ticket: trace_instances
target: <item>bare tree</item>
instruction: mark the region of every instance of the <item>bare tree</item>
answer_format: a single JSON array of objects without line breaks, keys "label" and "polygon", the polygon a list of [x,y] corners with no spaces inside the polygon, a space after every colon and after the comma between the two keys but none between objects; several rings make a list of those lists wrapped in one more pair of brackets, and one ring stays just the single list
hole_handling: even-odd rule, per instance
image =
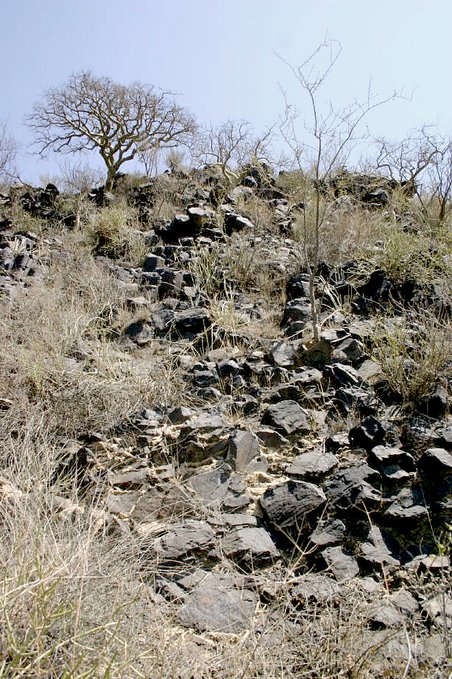
[{"label": "bare tree", "polygon": [[0,122],[0,182],[8,183],[15,175],[15,169],[14,164],[17,151],[17,146],[15,140],[9,133],[5,122]]},{"label": "bare tree", "polygon": [[421,202],[427,215],[437,206],[437,212],[433,220],[441,224],[452,211],[452,142],[450,138],[438,136],[429,136],[428,141],[432,150],[432,160],[427,169],[427,187],[428,205],[426,206],[424,200],[424,195],[420,195]]},{"label": "bare tree", "polygon": [[197,138],[193,155],[199,162],[218,164],[224,177],[232,177],[235,170],[252,161],[268,160],[268,146],[272,132],[272,128],[267,129],[262,135],[257,136],[253,133],[250,123],[244,120],[228,120],[218,125],[207,127],[200,131]]},{"label": "bare tree", "polygon": [[186,110],[177,104],[171,93],[156,90],[153,86],[135,82],[128,86],[117,83],[107,77],[99,77],[84,71],[73,75],[62,87],[48,90],[26,119],[27,123],[36,135],[35,144],[42,155],[50,149],[58,153],[97,150],[107,168],[106,189],[111,190],[115,176],[124,163],[133,159],[141,153],[152,148],[169,147],[183,143],[191,136],[195,128],[194,119]]},{"label": "bare tree", "polygon": [[[292,72],[304,96],[307,116],[301,127],[302,138],[300,138],[300,116],[298,111],[289,101],[285,93],[285,114],[280,125],[280,132],[290,150],[296,168],[302,172],[308,171],[312,179],[311,184],[306,183],[305,194],[302,198],[304,208],[302,212],[303,228],[303,257],[309,278],[309,293],[312,318],[313,340],[318,343],[320,337],[319,316],[316,299],[316,277],[319,264],[320,236],[331,207],[323,198],[323,189],[332,175],[338,168],[343,167],[348,156],[356,143],[363,138],[360,127],[367,115],[374,109],[394,99],[397,94],[381,99],[375,99],[369,89],[367,97],[363,102],[355,101],[342,110],[336,110],[330,102],[324,103],[321,97],[322,88],[333,70],[341,52],[341,45],[335,41],[329,41],[321,44],[300,66],[295,66],[282,59]],[[326,54],[326,65],[318,67],[318,61]],[[313,232],[313,243],[310,237],[311,228]]]},{"label": "bare tree", "polygon": [[415,130],[405,139],[399,142],[391,142],[385,139],[377,139],[378,151],[376,166],[386,172],[389,176],[415,192],[420,202],[424,216],[437,222],[442,223],[451,210],[452,186],[452,140],[445,136],[434,134],[428,126],[424,126],[421,130]]},{"label": "bare tree", "polygon": [[436,151],[428,140],[427,127],[419,131],[415,131],[401,141],[391,142],[384,138],[375,139],[377,150],[377,156],[374,164],[377,169],[382,171],[397,182],[403,187],[407,187],[407,193],[414,194],[420,177],[434,160]]}]

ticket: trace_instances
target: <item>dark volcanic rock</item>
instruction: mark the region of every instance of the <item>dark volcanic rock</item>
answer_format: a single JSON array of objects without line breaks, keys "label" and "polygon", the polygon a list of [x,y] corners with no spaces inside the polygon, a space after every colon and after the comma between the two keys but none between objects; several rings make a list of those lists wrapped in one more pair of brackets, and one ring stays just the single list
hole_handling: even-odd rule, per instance
[{"label": "dark volcanic rock", "polygon": [[174,321],[174,327],[177,333],[183,336],[195,336],[203,333],[210,327],[211,323],[208,313],[205,309],[192,308],[175,313]]},{"label": "dark volcanic rock", "polygon": [[329,571],[331,571],[337,581],[341,582],[352,578],[359,574],[359,567],[355,558],[350,554],[344,552],[341,546],[334,546],[326,549],[321,553],[326,563]]},{"label": "dark volcanic rock", "polygon": [[305,433],[311,430],[307,415],[304,409],[297,403],[291,400],[285,400],[270,406],[264,413],[262,417],[262,422],[272,426],[279,431],[286,435],[292,434],[296,432]]},{"label": "dark volcanic rock", "polygon": [[316,481],[327,474],[338,465],[338,460],[334,454],[321,451],[311,451],[297,456],[287,468],[285,473],[295,476],[299,476],[308,480]]},{"label": "dark volcanic rock", "polygon": [[258,527],[243,527],[229,533],[225,536],[221,542],[221,553],[235,561],[236,561],[251,568],[279,558],[279,553],[270,536],[266,530]]},{"label": "dark volcanic rock", "polygon": [[246,589],[236,589],[232,578],[211,573],[188,596],[178,615],[180,622],[189,627],[194,627],[202,631],[234,633],[238,633],[250,628],[257,603],[257,595]]},{"label": "dark volcanic rock", "polygon": [[207,523],[200,521],[191,521],[181,524],[172,526],[160,537],[156,539],[152,547],[151,551],[154,556],[164,561],[182,559],[190,556],[203,554],[205,555],[214,547],[214,533],[211,527]]},{"label": "dark volcanic rock", "polygon": [[336,510],[341,509],[346,510],[358,506],[365,505],[367,509],[374,508],[380,504],[381,500],[381,494],[379,489],[380,481],[380,474],[365,463],[358,465],[354,465],[344,469],[334,474],[325,484],[325,491]]},{"label": "dark volcanic rock", "polygon": [[245,471],[252,460],[260,455],[260,446],[258,437],[250,431],[242,431],[238,430],[233,434],[229,440],[229,449],[227,459],[233,464],[236,471],[241,472]]},{"label": "dark volcanic rock", "polygon": [[342,541],[346,530],[345,524],[340,519],[332,519],[334,520],[320,521],[315,530],[310,537],[310,541],[319,546],[333,545]]},{"label": "dark volcanic rock", "polygon": [[383,443],[385,435],[385,431],[381,423],[374,416],[367,416],[361,423],[361,424],[351,429],[349,433],[349,438],[351,445],[369,450],[374,447]]},{"label": "dark volcanic rock", "polygon": [[281,529],[300,528],[308,516],[313,512],[325,504],[327,498],[321,489],[314,484],[300,481],[288,481],[267,490],[260,499],[260,504],[268,521],[276,528]]}]

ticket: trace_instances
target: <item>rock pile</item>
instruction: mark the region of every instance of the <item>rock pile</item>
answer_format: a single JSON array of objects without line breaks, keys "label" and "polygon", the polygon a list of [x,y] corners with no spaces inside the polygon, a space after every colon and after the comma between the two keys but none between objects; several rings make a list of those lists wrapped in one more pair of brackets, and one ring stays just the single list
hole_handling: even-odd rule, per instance
[{"label": "rock pile", "polygon": [[[156,186],[151,182],[134,191],[133,202],[139,206],[148,252],[140,268],[105,260],[105,264],[126,289],[128,310],[137,314],[123,327],[117,340],[119,350],[136,353],[156,340],[180,349],[196,346],[197,356],[187,350],[177,367],[187,389],[177,406],[158,403],[119,425],[110,437],[90,435],[70,446],[58,479],[76,466],[83,488],[97,487],[101,471],[104,479],[102,517],[104,525],[127,534],[140,545],[144,565],[153,564],[155,597],[175,609],[180,623],[202,630],[236,632],[247,628],[259,603],[276,597],[294,551],[297,564],[289,585],[289,602],[294,609],[308,601],[331,602],[349,596],[354,587],[367,593],[369,625],[376,630],[403,626],[405,618],[415,616],[429,625],[452,624],[450,596],[440,624],[437,599],[419,600],[413,585],[419,572],[450,577],[449,557],[438,549],[438,537],[452,521],[452,431],[450,382],[438,383],[407,413],[371,350],[375,309],[384,312],[395,300],[406,312],[421,304],[450,319],[450,303],[434,289],[393,281],[382,271],[373,271],[365,282],[356,283],[354,263],[322,270],[323,282],[316,292],[324,325],[318,343],[305,340],[311,321],[308,273],[299,270],[287,277],[284,306],[279,309],[280,336],[255,340],[220,326],[211,313],[209,294],[193,265],[202,247],[208,253],[218,246],[236,253],[258,239],[253,222],[238,209],[254,194],[265,200],[275,215],[274,228],[281,236],[266,236],[269,256],[266,266],[291,270],[298,257],[296,244],[285,236],[291,217],[289,201],[270,181],[250,170],[239,185],[218,203],[220,180],[210,179],[186,190],[186,208],[169,220],[152,222]],[[4,221],[0,246],[1,284],[5,290],[35,272],[37,235],[14,231]],[[259,321],[263,317],[259,301],[233,290],[234,313]],[[52,210],[57,193],[50,185],[36,196],[22,195],[23,208],[32,211]],[[334,308],[336,299],[348,299],[351,312],[346,315]],[[389,581],[400,584],[388,598],[383,585]]]}]

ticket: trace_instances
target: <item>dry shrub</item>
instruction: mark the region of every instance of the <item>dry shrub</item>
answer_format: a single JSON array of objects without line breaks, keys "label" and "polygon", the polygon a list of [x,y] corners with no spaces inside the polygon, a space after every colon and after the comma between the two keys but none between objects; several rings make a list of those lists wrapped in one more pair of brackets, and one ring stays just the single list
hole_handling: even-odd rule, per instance
[{"label": "dry shrub", "polygon": [[435,233],[424,231],[413,232],[404,230],[399,224],[390,223],[385,225],[381,230],[377,241],[371,241],[364,245],[359,243],[356,254],[360,261],[363,271],[370,271],[376,268],[382,269],[393,281],[402,282],[413,278],[420,285],[426,285],[446,280],[450,282],[452,275],[452,242],[448,233],[442,230]]},{"label": "dry shrub", "polygon": [[380,364],[393,391],[400,394],[405,405],[413,405],[420,399],[429,394],[432,387],[441,375],[443,381],[448,374],[452,376],[452,368],[450,360],[452,353],[452,329],[448,324],[439,320],[432,315],[411,313],[409,317],[396,317],[392,319],[380,319],[376,324],[375,332],[372,339],[372,348],[375,358]]},{"label": "dry shrub", "polygon": [[34,282],[32,286],[17,293],[14,303],[5,308],[0,322],[3,344],[0,365],[3,386],[1,396],[13,402],[12,413],[26,420],[29,408],[40,412],[51,422],[55,432],[69,437],[96,431],[105,431],[135,409],[144,398],[152,400],[154,391],[153,364],[134,361],[132,356],[121,351],[110,341],[126,312],[124,305],[124,293],[112,276],[78,244],[73,244],[75,252],[54,262],[45,278]]},{"label": "dry shrub", "polygon": [[121,258],[135,265],[141,264],[146,253],[146,248],[143,234],[140,229],[137,210],[129,206],[124,202],[118,202],[101,209],[92,214],[85,229],[86,236],[94,252],[115,259]]}]

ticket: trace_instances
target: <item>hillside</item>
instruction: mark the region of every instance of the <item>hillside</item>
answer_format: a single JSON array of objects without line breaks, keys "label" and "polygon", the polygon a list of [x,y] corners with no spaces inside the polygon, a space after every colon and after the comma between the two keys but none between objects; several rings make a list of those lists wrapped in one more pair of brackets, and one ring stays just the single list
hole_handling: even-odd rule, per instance
[{"label": "hillside", "polygon": [[[233,175],[214,165],[199,169],[171,171],[152,178],[120,175],[110,193],[101,187],[82,194],[61,193],[52,183],[45,188],[15,187],[0,196],[1,412],[2,627],[0,631],[0,677],[240,678],[265,677],[450,677],[452,613],[450,553],[452,541],[452,403],[451,298],[452,246],[450,213],[438,215],[435,200],[421,204],[412,190],[378,176],[344,172],[321,187],[300,172],[273,174],[266,165],[247,166]],[[319,225],[311,211],[317,200],[325,217]]]}]

